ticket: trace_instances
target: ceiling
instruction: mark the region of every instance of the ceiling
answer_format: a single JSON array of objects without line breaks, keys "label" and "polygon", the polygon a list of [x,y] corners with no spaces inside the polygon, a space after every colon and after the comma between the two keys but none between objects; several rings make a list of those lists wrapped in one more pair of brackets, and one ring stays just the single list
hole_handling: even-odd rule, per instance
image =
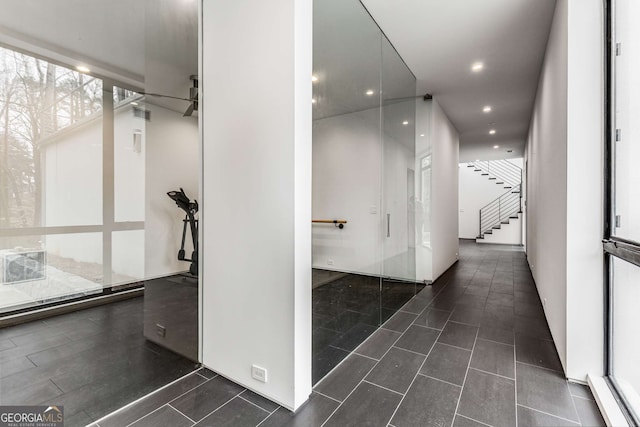
[{"label": "ceiling", "polygon": [[[460,134],[460,161],[522,156],[556,0],[361,0],[417,78],[417,94],[431,93],[442,107]],[[471,72],[471,65],[480,61],[485,65],[481,72]],[[489,114],[482,111],[487,104],[493,108]],[[497,131],[493,136],[488,133],[491,127]],[[497,150],[493,149],[494,144],[500,146]]]},{"label": "ceiling", "polygon": [[[31,0],[2,0],[2,12],[0,16],[0,42],[66,65],[83,65],[88,67],[94,75],[104,78],[111,78],[131,87],[154,93],[158,93],[178,97],[188,97],[191,83],[189,76],[198,74],[197,21],[197,0],[59,0],[53,1]],[[178,111],[183,111],[189,106],[189,102],[148,96],[147,101]]]}]

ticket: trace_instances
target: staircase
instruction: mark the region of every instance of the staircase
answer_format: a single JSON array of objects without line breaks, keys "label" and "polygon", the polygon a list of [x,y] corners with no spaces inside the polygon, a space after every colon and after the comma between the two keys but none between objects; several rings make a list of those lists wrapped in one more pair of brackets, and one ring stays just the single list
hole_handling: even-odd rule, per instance
[{"label": "staircase", "polygon": [[521,192],[522,186],[522,169],[515,165],[505,160],[498,160],[494,161],[487,161],[467,163],[467,167],[472,168],[490,181],[495,181],[496,185],[502,185],[507,191],[497,198],[480,209],[479,214],[479,232],[477,238],[479,241],[485,239],[485,235],[490,235],[504,226],[509,224],[512,220],[519,220],[522,209],[522,196]]}]

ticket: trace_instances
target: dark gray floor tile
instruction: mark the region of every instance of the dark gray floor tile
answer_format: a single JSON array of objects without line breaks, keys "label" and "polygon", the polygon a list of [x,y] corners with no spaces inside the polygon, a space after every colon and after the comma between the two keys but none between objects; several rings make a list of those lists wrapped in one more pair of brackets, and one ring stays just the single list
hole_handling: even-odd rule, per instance
[{"label": "dark gray floor tile", "polygon": [[7,338],[8,339],[1,339],[0,342],[0,351],[7,350],[7,349],[16,347],[16,343],[15,345],[11,340]]},{"label": "dark gray floor tile", "polygon": [[401,333],[380,328],[375,332],[363,343],[356,349],[356,353],[376,359],[380,359],[388,350],[398,338],[402,335]]},{"label": "dark gray floor tile", "polygon": [[514,298],[512,294],[501,293],[499,292],[490,291],[490,292],[487,298],[487,304],[492,304],[504,306],[509,307],[514,307]]},{"label": "dark gray floor tile", "polygon": [[23,356],[12,359],[7,360],[0,363],[0,378],[4,378],[15,374],[21,372],[34,368],[36,366],[26,357]]},{"label": "dark gray floor tile", "polygon": [[193,426],[193,422],[168,405],[166,405],[132,424],[131,427],[188,427]]},{"label": "dark gray floor tile", "polygon": [[388,352],[365,378],[365,380],[397,392],[404,394],[410,385],[425,359],[425,356],[393,347]]},{"label": "dark gray floor tile", "polygon": [[518,404],[569,420],[578,421],[577,415],[575,412],[572,398],[567,383],[562,373],[527,365],[517,362],[516,367],[517,397]]},{"label": "dark gray floor tile", "polygon": [[407,426],[450,426],[453,420],[461,388],[435,379],[419,375],[411,386],[393,418],[391,424],[398,427]]},{"label": "dark gray floor tile", "polygon": [[450,311],[449,311],[430,308],[426,310],[415,319],[414,324],[441,330],[445,325],[451,313]]},{"label": "dark gray floor tile", "polygon": [[206,379],[198,374],[194,373],[177,382],[150,395],[138,402],[112,415],[105,419],[100,423],[101,427],[118,427],[127,425],[149,413],[159,408],[183,394],[204,383]]},{"label": "dark gray floor tile", "polygon": [[344,359],[350,354],[348,351],[330,346],[319,353],[313,355],[312,366],[312,379],[314,384],[321,380]]},{"label": "dark gray floor tile", "polygon": [[236,397],[212,413],[196,424],[199,427],[219,426],[238,427],[255,427],[267,417],[270,413],[239,397]]},{"label": "dark gray floor tile", "polygon": [[553,339],[548,327],[546,320],[543,318],[534,318],[516,315],[514,318],[514,328],[515,332],[521,335],[552,341]]},{"label": "dark gray floor tile", "polygon": [[366,376],[376,363],[374,360],[355,354],[353,354],[348,357],[328,376],[321,381],[315,388],[318,392],[338,400],[343,401],[365,376]]},{"label": "dark gray floor tile", "polygon": [[85,427],[91,424],[93,421],[83,410],[71,416],[66,416],[66,412],[65,410],[64,423],[64,427]]},{"label": "dark gray floor tile", "polygon": [[420,371],[421,374],[429,376],[458,385],[462,386],[467,370],[471,355],[471,351],[449,346],[444,344],[437,343],[434,347]]},{"label": "dark gray floor tile", "polygon": [[469,286],[465,291],[465,295],[471,295],[483,297],[485,298],[485,304],[486,302],[486,297],[487,297],[490,290],[490,286]]},{"label": "dark gray floor tile", "polygon": [[547,414],[528,408],[518,405],[517,408],[518,427],[523,427],[577,427],[581,425],[561,418],[560,418]]},{"label": "dark gray floor tile", "polygon": [[308,402],[303,405],[295,414],[287,409],[280,407],[259,426],[261,427],[320,427],[335,410],[339,404],[338,402],[313,392]]},{"label": "dark gray floor tile", "polygon": [[514,334],[513,330],[507,329],[493,328],[489,327],[481,326],[478,333],[478,337],[483,339],[501,343],[510,345],[514,345],[515,341]]},{"label": "dark gray floor tile", "polygon": [[515,341],[516,353],[516,361],[525,363],[559,371],[563,370],[553,341],[542,340],[522,335],[517,332]]},{"label": "dark gray floor tile", "polygon": [[7,386],[5,382],[0,381],[0,405],[31,405],[37,402],[41,402],[46,400],[55,398],[64,394],[57,386],[48,379],[44,379],[37,382],[31,382],[18,387],[13,387]]},{"label": "dark gray floor tile", "polygon": [[480,326],[481,321],[484,312],[483,309],[467,309],[463,307],[457,306],[453,312],[449,320],[474,326]]},{"label": "dark gray floor tile", "polygon": [[375,331],[377,327],[361,323],[359,323],[343,334],[337,337],[331,344],[331,346],[351,352]]},{"label": "dark gray floor tile", "polygon": [[587,399],[576,397],[574,400],[580,421],[582,426],[587,427],[605,427],[606,424],[595,401]]},{"label": "dark gray floor tile", "polygon": [[203,367],[197,371],[198,373],[206,378],[210,379],[216,377],[217,375],[216,373],[212,371],[205,367]]},{"label": "dark gray floor tile", "polygon": [[244,390],[242,387],[220,376],[218,376],[171,402],[171,405],[191,419],[197,422],[234,397]]},{"label": "dark gray floor tile", "polygon": [[34,353],[27,355],[28,358],[37,366],[42,366],[64,360],[70,357],[76,356],[81,352],[95,347],[99,345],[95,340],[89,340],[87,339],[73,342],[61,345]]},{"label": "dark gray floor tile", "polygon": [[515,314],[519,316],[530,317],[541,319],[545,319],[545,315],[544,311],[542,307],[539,303],[525,303],[516,301],[514,305]]},{"label": "dark gray floor tile", "polygon": [[439,342],[471,350],[473,346],[478,331],[478,327],[448,321],[437,342]]},{"label": "dark gray floor tile", "polygon": [[515,378],[515,368],[514,347],[509,345],[501,344],[495,342],[478,339],[475,345],[470,365],[473,368],[511,378]]},{"label": "dark gray floor tile", "polygon": [[279,406],[279,405],[264,397],[250,390],[246,390],[239,395],[239,396],[248,401],[258,406],[264,410],[270,413],[276,410]]},{"label": "dark gray floor tile", "polygon": [[435,342],[440,332],[439,330],[414,325],[410,327],[396,343],[395,346],[401,348],[427,355]]},{"label": "dark gray floor tile", "polygon": [[512,427],[516,424],[515,403],[515,386],[514,381],[493,375],[481,372],[472,369],[468,372],[458,409],[458,413],[478,421],[497,427]]},{"label": "dark gray floor tile", "polygon": [[421,313],[429,304],[431,301],[431,299],[425,298],[419,298],[415,297],[406,304],[401,308],[402,311],[417,314]]},{"label": "dark gray floor tile", "polygon": [[417,317],[417,315],[415,314],[403,312],[397,312],[394,316],[390,318],[387,322],[382,325],[383,328],[394,331],[398,332],[402,332],[406,331],[408,327],[412,324]]},{"label": "dark gray floor tile", "polygon": [[587,399],[594,400],[593,394],[591,392],[590,388],[586,385],[581,384],[573,382],[568,382],[569,386],[570,392],[573,396],[575,396]]},{"label": "dark gray floor tile", "polygon": [[456,415],[453,425],[453,427],[486,427],[486,424],[483,424],[465,417],[460,415]]},{"label": "dark gray floor tile", "polygon": [[514,295],[514,287],[512,284],[508,284],[499,282],[497,283],[493,283],[491,287],[490,294],[493,293],[504,294],[512,296]]},{"label": "dark gray floor tile", "polygon": [[349,397],[327,421],[325,426],[330,427],[334,426],[339,427],[358,427],[368,425],[372,426],[377,425],[385,425],[391,417],[394,411],[402,399],[401,395],[384,389],[370,383],[362,382]]}]

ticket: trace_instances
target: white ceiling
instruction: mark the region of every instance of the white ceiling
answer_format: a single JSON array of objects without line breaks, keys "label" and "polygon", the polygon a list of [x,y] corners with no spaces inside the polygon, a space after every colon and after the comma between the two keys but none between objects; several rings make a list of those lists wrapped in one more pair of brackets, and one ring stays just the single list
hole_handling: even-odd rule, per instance
[{"label": "white ceiling", "polygon": [[[437,99],[460,134],[460,161],[522,155],[556,0],[361,0],[417,78],[417,94],[431,93]],[[484,70],[479,73],[471,73],[471,64],[477,61],[484,62]],[[484,105],[492,105],[493,111],[488,114],[481,112]],[[490,123],[495,123],[496,135],[489,135]],[[496,144],[501,145],[497,151],[491,147]],[[506,149],[513,149],[513,154],[507,154]]]}]

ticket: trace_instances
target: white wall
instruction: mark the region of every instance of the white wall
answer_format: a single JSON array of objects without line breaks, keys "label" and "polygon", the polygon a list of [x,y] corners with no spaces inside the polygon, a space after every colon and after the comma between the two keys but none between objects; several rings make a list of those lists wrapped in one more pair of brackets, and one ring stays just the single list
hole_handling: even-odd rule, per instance
[{"label": "white wall", "polygon": [[587,373],[601,376],[603,351],[602,252],[602,134],[602,90],[603,85],[602,60],[602,6],[599,0],[558,0],[527,141],[527,255],[540,296],[544,303],[546,316],[566,374],[569,378],[585,381]]},{"label": "white wall", "polygon": [[432,199],[431,195],[432,169],[432,153],[431,124],[433,120],[431,102],[426,102],[422,99],[416,99],[416,130],[415,183],[416,194],[415,213],[416,236],[415,234],[416,281],[429,281],[433,280],[432,260],[433,262],[431,235],[431,219]]},{"label": "white wall", "polygon": [[598,376],[602,375],[603,357],[603,270],[602,266],[603,206],[603,184],[604,180],[603,155],[604,114],[603,87],[603,18],[602,2],[598,0],[569,0],[568,75],[567,161],[567,377],[585,381],[587,373]]},{"label": "white wall", "polygon": [[[306,401],[311,391],[311,152],[312,1],[308,0],[292,1],[241,0],[232,2],[206,1],[202,4],[201,85],[203,202],[201,235],[202,337],[203,365],[291,409],[296,409]],[[263,383],[250,377],[252,364],[268,369],[268,383]]]},{"label": "white wall", "polygon": [[[182,117],[182,114],[154,105],[146,105],[151,112],[151,120],[146,125],[146,164],[145,173],[146,189],[144,198],[145,202],[145,277],[150,278],[188,270],[189,263],[177,260],[177,254],[181,242],[184,213],[167,195],[167,191],[178,190],[181,186],[191,199],[198,199],[199,186],[198,181],[198,125],[196,117]],[[190,234],[187,234],[185,249],[189,258],[192,250]]]},{"label": "white wall", "polygon": [[433,269],[432,276],[434,281],[458,260],[458,174],[459,152],[459,134],[435,99],[430,102],[425,103],[432,116],[430,134],[432,150],[432,177],[431,198],[432,202],[431,213],[431,238],[433,254]]},{"label": "white wall", "polygon": [[473,167],[467,167],[466,163],[459,164],[459,237],[465,239],[475,239],[479,233],[479,212],[481,208],[511,190],[504,189],[504,184],[500,185],[496,184],[497,180],[489,180],[486,176],[482,176],[480,172],[475,172]]},{"label": "white wall", "polygon": [[527,181],[528,185],[527,256],[542,302],[546,300],[545,312],[562,364],[566,367],[566,309],[567,211],[567,40],[568,4],[566,0],[559,0],[556,7],[540,79],[527,142],[527,158],[528,162]]}]

